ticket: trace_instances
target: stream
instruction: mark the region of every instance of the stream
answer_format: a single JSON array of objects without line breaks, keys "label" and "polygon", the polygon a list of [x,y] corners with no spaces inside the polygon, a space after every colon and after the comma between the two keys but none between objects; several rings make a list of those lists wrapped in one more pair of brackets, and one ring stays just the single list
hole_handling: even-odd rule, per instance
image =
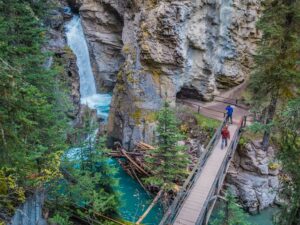
[{"label": "stream", "polygon": [[[268,207],[260,212],[260,213],[253,215],[248,214],[247,221],[252,225],[274,225],[273,218],[274,214],[275,216],[277,212],[278,214],[279,208],[277,207]],[[212,225],[214,220],[218,218],[221,210],[224,206],[224,204],[218,201],[216,203],[210,218],[209,221],[208,225]]]},{"label": "stream", "polygon": [[[80,84],[81,104],[88,105],[89,108],[97,110],[97,115],[106,121],[108,118],[111,100],[111,94],[109,93],[101,94],[97,93],[94,76],[92,70],[88,48],[82,27],[80,17],[75,14],[70,21],[66,23],[65,27],[67,40],[69,46],[77,57],[77,65],[79,70]],[[117,172],[115,176],[119,181],[119,185],[117,186],[115,191],[120,192],[120,200],[121,204],[118,209],[120,215],[125,221],[136,222],[153,200],[153,197],[148,195],[145,190],[141,187],[137,181],[133,179],[126,173],[115,159],[110,159],[109,164],[116,168]],[[159,204],[155,206],[144,220],[142,224],[154,225],[158,225],[163,215],[162,207]]]}]

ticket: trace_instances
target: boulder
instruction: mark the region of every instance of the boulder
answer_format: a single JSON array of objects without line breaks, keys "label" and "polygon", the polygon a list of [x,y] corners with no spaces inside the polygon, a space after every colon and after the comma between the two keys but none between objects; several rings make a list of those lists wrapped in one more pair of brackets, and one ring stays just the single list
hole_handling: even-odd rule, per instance
[{"label": "boulder", "polygon": [[237,151],[233,161],[230,166],[230,169],[226,177],[226,186],[235,187],[236,193],[245,209],[252,213],[256,213],[265,208],[275,203],[279,192],[280,184],[278,176],[279,172],[278,168],[274,169],[269,163],[274,161],[274,148],[269,148],[267,152],[264,152],[259,141],[253,141],[239,147],[238,151]]}]

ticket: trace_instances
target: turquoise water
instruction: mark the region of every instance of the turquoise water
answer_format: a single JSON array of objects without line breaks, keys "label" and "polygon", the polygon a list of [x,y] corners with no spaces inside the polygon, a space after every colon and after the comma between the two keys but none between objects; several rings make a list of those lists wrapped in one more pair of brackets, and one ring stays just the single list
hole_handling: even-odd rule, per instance
[{"label": "turquoise water", "polygon": [[[269,208],[262,210],[259,214],[253,215],[249,215],[247,219],[248,223],[249,221],[251,225],[274,225],[273,220],[273,215],[275,215],[278,211],[279,210],[278,207],[269,207]],[[221,208],[222,207],[220,202],[217,202],[210,218],[209,224],[211,224],[212,221],[217,218]]]},{"label": "turquoise water", "polygon": [[249,216],[249,221],[250,221],[252,225],[274,225],[274,224],[272,220],[274,214],[275,215],[278,211],[279,209],[276,207],[269,207],[269,208],[262,210],[260,214],[254,215]]},{"label": "turquoise water", "polygon": [[[117,172],[115,176],[119,179],[119,184],[116,190],[121,193],[120,200],[121,204],[119,208],[119,213],[123,219],[132,222],[136,222],[138,219],[144,212],[151,203],[154,197],[148,195],[145,191],[136,180],[132,179],[121,167],[117,161],[112,158],[110,163],[117,168]],[[157,204],[150,212],[147,216],[143,221],[142,224],[149,225],[158,225],[163,215],[162,205]]]}]

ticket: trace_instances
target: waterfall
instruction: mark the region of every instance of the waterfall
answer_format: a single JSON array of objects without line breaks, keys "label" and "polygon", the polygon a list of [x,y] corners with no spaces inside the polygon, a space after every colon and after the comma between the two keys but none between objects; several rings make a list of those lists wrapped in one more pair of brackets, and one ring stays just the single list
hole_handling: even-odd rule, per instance
[{"label": "waterfall", "polygon": [[95,82],[90,61],[89,53],[82,27],[80,17],[76,15],[74,15],[71,21],[66,24],[66,32],[67,40],[68,44],[76,56],[77,58],[77,65],[79,70],[80,82],[80,93],[82,98],[88,97],[96,94],[96,89]]},{"label": "waterfall", "polygon": [[65,27],[66,31],[67,42],[69,46],[76,56],[77,60],[77,64],[79,71],[80,80],[80,84],[81,104],[89,105],[89,108],[97,110],[97,115],[107,121],[111,99],[111,94],[97,94],[95,80],[92,70],[88,48],[87,44],[81,23],[80,17],[78,15],[74,15],[72,19],[67,23]]}]

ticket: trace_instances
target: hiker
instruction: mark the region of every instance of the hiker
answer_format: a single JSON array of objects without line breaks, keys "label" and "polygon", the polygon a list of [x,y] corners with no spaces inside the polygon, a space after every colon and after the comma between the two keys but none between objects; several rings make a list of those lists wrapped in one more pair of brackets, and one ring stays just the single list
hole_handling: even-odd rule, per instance
[{"label": "hiker", "polygon": [[223,149],[225,143],[225,147],[227,147],[228,141],[226,140],[230,139],[230,133],[228,129],[228,127],[226,124],[222,129],[221,133],[222,139],[221,145],[221,149]]},{"label": "hiker", "polygon": [[230,105],[229,104],[226,108],[227,113],[227,117],[228,123],[229,121],[232,125],[232,119],[233,111],[233,107]]}]

